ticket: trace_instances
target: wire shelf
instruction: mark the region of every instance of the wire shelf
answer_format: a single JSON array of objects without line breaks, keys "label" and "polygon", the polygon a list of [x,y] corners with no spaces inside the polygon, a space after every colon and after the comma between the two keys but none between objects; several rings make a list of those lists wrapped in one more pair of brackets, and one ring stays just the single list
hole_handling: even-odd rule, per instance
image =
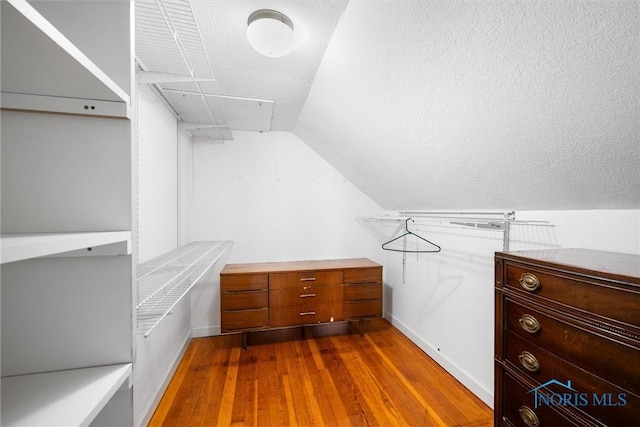
[{"label": "wire shelf", "polygon": [[232,245],[231,241],[203,241],[191,243],[138,266],[138,295],[136,308],[137,316],[137,331],[147,337],[154,329],[173,309],[177,304],[221,257]]}]

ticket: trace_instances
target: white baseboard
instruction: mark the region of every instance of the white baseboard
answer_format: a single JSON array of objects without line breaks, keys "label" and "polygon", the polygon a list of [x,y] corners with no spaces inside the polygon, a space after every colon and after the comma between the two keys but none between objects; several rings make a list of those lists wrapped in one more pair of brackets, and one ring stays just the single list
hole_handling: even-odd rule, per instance
[{"label": "white baseboard", "polygon": [[462,369],[454,363],[445,357],[432,345],[416,334],[412,329],[389,313],[385,312],[385,318],[389,321],[436,362],[486,404],[493,409],[494,401],[493,390],[488,390],[469,375]]},{"label": "white baseboard", "polygon": [[192,328],[192,338],[196,338],[221,335],[221,326],[207,326],[205,327],[198,327]]}]

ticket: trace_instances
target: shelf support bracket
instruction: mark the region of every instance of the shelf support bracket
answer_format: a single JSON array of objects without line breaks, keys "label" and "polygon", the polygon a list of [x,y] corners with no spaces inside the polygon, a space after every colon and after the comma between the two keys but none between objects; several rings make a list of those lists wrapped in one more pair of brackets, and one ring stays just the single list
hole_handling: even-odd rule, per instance
[{"label": "shelf support bracket", "polygon": [[185,131],[201,129],[228,129],[230,125],[220,125],[213,123],[202,123],[188,122],[180,121],[179,126],[181,131]]},{"label": "shelf support bracket", "polygon": [[190,76],[166,73],[156,72],[151,71],[137,70],[136,72],[137,82],[143,84],[179,83],[209,82],[215,82],[215,79],[211,78],[198,78]]}]

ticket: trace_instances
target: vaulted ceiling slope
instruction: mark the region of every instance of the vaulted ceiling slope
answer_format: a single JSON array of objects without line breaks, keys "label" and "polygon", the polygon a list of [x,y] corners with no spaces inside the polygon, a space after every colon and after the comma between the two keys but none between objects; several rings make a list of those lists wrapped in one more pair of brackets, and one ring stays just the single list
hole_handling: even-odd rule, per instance
[{"label": "vaulted ceiling slope", "polygon": [[507,2],[383,1],[365,2],[357,1],[348,3],[319,68],[294,132],[386,210],[503,208],[508,209],[553,209],[640,208],[640,1]]}]

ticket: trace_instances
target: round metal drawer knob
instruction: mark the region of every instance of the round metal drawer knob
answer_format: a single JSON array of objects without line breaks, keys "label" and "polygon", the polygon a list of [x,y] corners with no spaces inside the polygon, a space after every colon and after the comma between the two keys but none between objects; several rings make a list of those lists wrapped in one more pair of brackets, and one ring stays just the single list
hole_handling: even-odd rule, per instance
[{"label": "round metal drawer knob", "polygon": [[519,410],[520,416],[524,423],[529,427],[539,427],[540,423],[538,418],[534,411],[530,408],[526,406],[522,406]]},{"label": "round metal drawer knob", "polygon": [[540,364],[535,356],[529,352],[523,351],[518,357],[521,364],[525,369],[531,372],[537,372],[540,368]]},{"label": "round metal drawer knob", "polygon": [[524,330],[528,333],[533,334],[537,333],[541,328],[540,324],[536,318],[528,314],[524,314],[519,320],[519,322],[523,330]]},{"label": "round metal drawer knob", "polygon": [[538,278],[534,274],[530,273],[523,273],[520,278],[519,282],[523,288],[527,291],[532,292],[537,290],[540,288],[541,284]]}]

